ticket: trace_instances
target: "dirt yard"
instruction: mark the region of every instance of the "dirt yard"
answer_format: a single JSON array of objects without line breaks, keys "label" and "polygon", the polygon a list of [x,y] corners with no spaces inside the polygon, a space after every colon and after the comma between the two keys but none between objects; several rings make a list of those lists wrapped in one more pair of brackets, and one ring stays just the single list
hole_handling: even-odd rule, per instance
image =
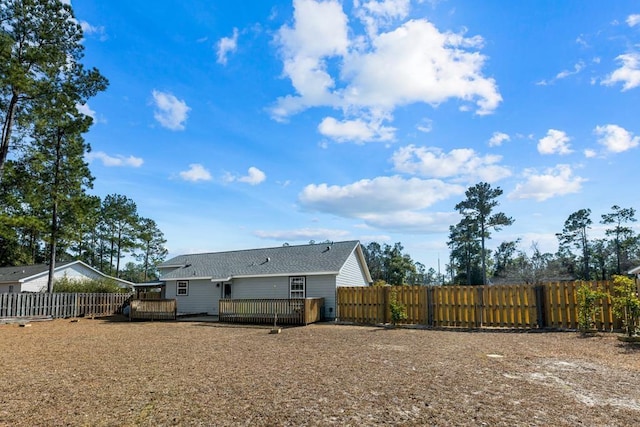
[{"label": "dirt yard", "polygon": [[30,327],[0,324],[0,426],[330,426],[405,425],[472,426],[527,425],[552,426],[627,426],[636,424],[640,418],[640,348],[621,344],[613,334],[581,339],[574,333],[545,333],[463,332],[328,325],[324,324],[284,329],[281,334],[269,334],[270,328],[235,326],[198,322],[126,322],[101,319],[62,320],[32,323]]}]

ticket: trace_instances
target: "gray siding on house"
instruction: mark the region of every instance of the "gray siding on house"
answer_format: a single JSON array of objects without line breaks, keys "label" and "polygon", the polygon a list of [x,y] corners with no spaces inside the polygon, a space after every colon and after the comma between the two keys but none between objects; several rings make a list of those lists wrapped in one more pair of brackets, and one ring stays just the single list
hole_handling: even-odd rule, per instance
[{"label": "gray siding on house", "polygon": [[323,275],[321,276],[307,276],[306,284],[307,288],[306,296],[310,298],[317,298],[321,297],[324,298],[324,310],[323,315],[326,320],[331,320],[335,319],[336,307],[336,276],[332,275]]},{"label": "gray siding on house", "polygon": [[221,288],[216,286],[216,284],[207,279],[201,280],[189,280],[188,295],[176,295],[176,281],[166,281],[166,291],[165,295],[167,299],[176,299],[177,310],[178,314],[187,314],[206,313],[212,315],[218,315],[218,303],[220,296]]},{"label": "gray siding on house", "polygon": [[[258,299],[262,298],[267,299],[284,299],[289,298],[289,276],[280,276],[276,277],[252,278],[239,278],[233,280],[231,299]],[[335,306],[335,300],[336,294],[335,289],[336,285],[335,276],[331,275],[310,275],[306,276],[306,297],[311,298],[325,298],[324,304],[325,310],[323,314],[327,318],[334,318],[336,309]]]},{"label": "gray siding on house", "polygon": [[234,279],[231,288],[231,299],[278,299],[289,298],[289,276],[278,276],[276,277],[246,278],[238,278]]},{"label": "gray siding on house", "polygon": [[[229,281],[231,289],[230,299],[282,299],[290,297],[289,278],[295,276],[304,276],[306,280],[306,298],[325,298],[323,316],[328,319],[336,318],[336,286],[368,286],[370,277],[362,256],[359,241],[346,241],[326,244],[276,247],[270,248],[177,256],[160,266],[161,279],[167,283],[166,297],[178,299],[178,312],[183,313],[194,313],[203,312],[218,314],[219,308],[219,300],[225,289],[224,281]],[[200,279],[190,281],[189,296],[175,296],[176,281],[193,276]],[[220,286],[216,287],[216,281],[220,281]]]},{"label": "gray siding on house", "polygon": [[356,255],[356,251],[353,251],[341,269],[336,280],[336,286],[368,286],[369,284],[366,279],[366,275],[364,271],[363,266]]},{"label": "gray siding on house", "polygon": [[20,292],[20,285],[21,284],[18,283],[14,284],[0,284],[0,293],[16,293]]}]

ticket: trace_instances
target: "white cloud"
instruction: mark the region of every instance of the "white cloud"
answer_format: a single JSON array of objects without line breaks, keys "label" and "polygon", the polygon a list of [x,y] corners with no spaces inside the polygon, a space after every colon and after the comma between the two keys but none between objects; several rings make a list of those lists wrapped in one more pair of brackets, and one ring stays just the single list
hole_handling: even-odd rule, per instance
[{"label": "white cloud", "polygon": [[314,240],[319,241],[330,240],[332,241],[343,240],[351,234],[348,231],[331,229],[315,228],[304,228],[300,229],[267,231],[261,230],[254,231],[254,235],[260,238],[266,239],[286,241],[307,241]]},{"label": "white cloud", "polygon": [[339,142],[352,141],[358,142],[379,141],[389,141],[394,139],[395,128],[391,127],[383,126],[380,121],[374,121],[366,122],[361,119],[339,121],[332,117],[325,117],[319,125],[318,130],[321,134]]},{"label": "white cloud", "polygon": [[185,130],[184,123],[187,119],[189,110],[191,110],[184,101],[177,98],[172,94],[153,90],[152,93],[153,98],[156,109],[154,112],[154,118],[164,127],[171,130]]},{"label": "white cloud", "polygon": [[419,147],[411,145],[398,149],[391,158],[395,170],[399,172],[427,177],[442,178],[460,177],[470,180],[479,179],[483,181],[494,182],[511,175],[510,170],[498,164],[503,157],[496,155],[479,156],[473,149],[455,149],[446,154],[437,148]]},{"label": "white cloud", "polygon": [[574,70],[564,70],[560,72],[553,78],[549,80],[544,79],[534,83],[539,86],[546,86],[554,84],[558,80],[560,80],[579,73],[583,70],[585,66],[584,62],[580,61],[574,65]]},{"label": "white cloud", "polygon": [[623,83],[622,92],[640,86],[640,54],[633,52],[627,54],[619,55],[616,59],[623,64],[621,67],[617,69],[603,80],[602,84],[610,86],[614,85],[619,82]]},{"label": "white cloud", "polygon": [[193,182],[204,181],[210,181],[212,178],[210,172],[204,168],[201,164],[190,164],[188,170],[179,172],[179,176],[184,180]]},{"label": "white cloud", "polygon": [[433,129],[433,121],[430,119],[424,118],[426,119],[422,119],[416,126],[416,129],[420,131],[420,132],[427,133],[431,132]]},{"label": "white cloud", "polygon": [[394,232],[415,233],[443,233],[448,231],[449,225],[453,224],[459,221],[459,214],[456,212],[419,212],[407,210],[389,213],[384,213],[372,212],[361,217],[366,224],[373,227]]},{"label": "white cloud", "polygon": [[584,69],[585,64],[581,61],[574,65],[574,69],[572,70],[564,70],[559,73],[556,75],[556,79],[563,79],[569,77],[569,76],[577,74]]},{"label": "white cloud", "polygon": [[[276,40],[283,57],[283,75],[290,79],[295,93],[278,99],[271,110],[273,119],[283,121],[292,115],[312,107],[327,106],[341,109],[345,117],[326,124],[358,124],[361,130],[354,133],[356,142],[364,142],[362,135],[370,131],[362,123],[372,122],[371,117],[382,117],[387,121],[391,120],[393,112],[397,107],[414,103],[425,103],[436,106],[450,99],[458,99],[464,102],[460,110],[468,110],[470,103],[476,105],[476,113],[481,115],[492,113],[502,100],[494,79],[484,77],[481,72],[487,57],[478,52],[483,42],[482,37],[465,37],[464,33],[441,32],[431,23],[425,19],[411,20],[387,32],[379,33],[370,31],[365,35],[356,34],[356,28],[350,25],[339,1],[295,0],[294,25],[284,25],[277,33]],[[402,0],[355,2],[361,18],[365,15],[375,21],[375,26],[382,22],[406,17],[409,2]],[[346,140],[351,133],[347,132],[339,137]]]},{"label": "white cloud", "polygon": [[354,6],[356,9],[356,14],[366,27],[369,35],[375,35],[378,31],[378,27],[390,24],[393,20],[406,18],[409,12],[410,4],[410,0],[382,0],[378,1],[374,0],[364,1],[354,0]]},{"label": "white cloud", "polygon": [[602,126],[597,126],[594,130],[594,134],[600,136],[598,142],[605,147],[607,151],[614,153],[618,153],[626,151],[636,147],[640,144],[640,136],[633,136],[633,134],[625,129],[617,125],[609,124]]},{"label": "white cloud", "polygon": [[338,106],[337,98],[328,91],[336,84],[327,70],[326,59],[346,53],[349,42],[347,32],[347,18],[338,2],[333,0],[321,2],[317,2],[313,0],[294,0],[294,19],[295,23],[293,27],[283,26],[277,33],[276,40],[282,50],[284,66],[284,75],[290,79],[299,96],[289,96],[279,99],[277,104],[271,112],[277,118],[283,119],[287,116],[314,105],[323,105]]},{"label": "white cloud", "polygon": [[584,152],[584,156],[587,158],[593,158],[597,156],[597,152],[595,150],[591,149],[585,149]]},{"label": "white cloud", "polygon": [[586,37],[582,34],[576,38],[576,43],[583,47],[589,47],[589,44],[585,38]]},{"label": "white cloud", "polygon": [[439,180],[425,180],[416,178],[406,179],[396,176],[360,180],[352,184],[343,186],[322,184],[312,184],[305,187],[299,196],[299,202],[305,208],[311,210],[330,213],[341,216],[361,218],[365,215],[377,213],[424,209],[439,201],[464,192],[464,187],[457,185],[445,183]]},{"label": "white cloud", "polygon": [[587,180],[578,176],[574,176],[571,167],[565,164],[559,164],[553,168],[549,168],[539,175],[535,169],[526,169],[523,174],[526,179],[525,183],[518,183],[513,192],[507,196],[511,199],[534,199],[538,201],[543,201],[550,198],[579,192],[582,188],[582,184]]},{"label": "white cloud", "polygon": [[103,41],[107,39],[104,26],[94,26],[86,21],[79,21],[82,30],[84,35],[97,35],[100,41]]},{"label": "white cloud", "polygon": [[392,18],[390,19],[404,18],[408,15],[410,3],[410,0],[366,0],[364,1],[354,0],[354,6],[359,8],[370,15],[382,18]]},{"label": "white cloud", "polygon": [[632,14],[627,17],[626,22],[630,27],[633,27],[639,24],[640,24],[640,14]]},{"label": "white cloud", "polygon": [[306,186],[300,194],[298,199],[301,207],[306,210],[322,212],[347,218],[356,218],[362,220],[369,226],[394,231],[408,231],[425,233],[446,231],[452,217],[450,213],[432,213],[423,210],[437,202],[453,196],[463,194],[466,189],[462,186],[445,183],[439,180],[405,179],[398,176],[391,176],[363,180],[344,186],[321,184],[313,184]]},{"label": "white cloud", "polygon": [[539,140],[537,147],[540,154],[556,154],[565,155],[572,152],[569,142],[572,139],[567,136],[565,132],[553,129],[549,129],[546,136]]},{"label": "white cloud", "polygon": [[344,91],[345,102],[350,106],[385,109],[390,111],[399,106],[414,103],[423,103],[437,105],[453,97],[477,104],[477,114],[487,114],[492,112],[502,100],[493,79],[483,77],[481,73],[486,57],[470,49],[482,47],[482,38],[465,38],[462,34],[442,33],[431,23],[425,20],[413,20],[392,31],[378,35],[372,41],[372,49],[366,52],[355,52],[346,59],[342,74],[350,78],[349,86]]},{"label": "white cloud", "polygon": [[494,132],[492,136],[489,141],[489,145],[490,147],[501,146],[503,142],[510,141],[510,137],[508,134],[501,132]]},{"label": "white cloud", "polygon": [[131,156],[126,157],[121,155],[111,156],[101,151],[96,152],[90,152],[86,154],[86,159],[90,162],[94,160],[100,160],[104,166],[111,167],[121,166],[138,167],[142,166],[144,162],[142,158]]},{"label": "white cloud", "polygon": [[221,38],[217,44],[217,62],[223,65],[227,65],[227,55],[236,51],[237,50],[238,32],[238,28],[233,28],[233,37],[225,37]]},{"label": "white cloud", "polygon": [[259,169],[255,167],[250,167],[248,170],[248,174],[244,176],[237,176],[227,173],[223,179],[227,182],[234,182],[234,181],[246,183],[252,185],[258,185],[266,180],[266,174]]},{"label": "white cloud", "polygon": [[95,122],[96,118],[96,112],[90,108],[88,104],[76,104],[76,108],[78,112],[87,116],[91,117]]}]

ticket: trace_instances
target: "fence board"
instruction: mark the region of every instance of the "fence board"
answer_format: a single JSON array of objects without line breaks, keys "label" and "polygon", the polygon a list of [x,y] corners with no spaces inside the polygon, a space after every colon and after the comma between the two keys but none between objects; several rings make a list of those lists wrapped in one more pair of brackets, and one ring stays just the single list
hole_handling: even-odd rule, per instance
[{"label": "fence board", "polygon": [[22,317],[49,316],[53,318],[62,318],[88,316],[106,316],[119,313],[124,303],[130,299],[131,294],[93,294],[71,293],[6,293],[0,295],[0,317]]},{"label": "fence board", "polygon": [[[577,289],[581,282],[556,282],[537,286],[529,285],[451,286],[343,287],[337,289],[338,320],[368,324],[389,323],[390,319],[389,294],[394,291],[399,302],[405,305],[408,318],[403,323],[445,327],[466,327],[539,328],[544,327],[570,329],[578,329],[578,310]],[[596,327],[600,330],[610,330],[620,328],[620,319],[615,318],[612,308],[611,300],[608,296],[597,302]],[[591,282],[591,286],[601,288],[604,292],[612,293],[612,282]]]}]

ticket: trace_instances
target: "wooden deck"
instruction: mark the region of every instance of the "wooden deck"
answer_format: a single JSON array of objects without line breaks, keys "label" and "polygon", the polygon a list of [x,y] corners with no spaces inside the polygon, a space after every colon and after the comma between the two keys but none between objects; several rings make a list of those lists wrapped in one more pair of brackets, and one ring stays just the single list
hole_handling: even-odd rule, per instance
[{"label": "wooden deck", "polygon": [[159,299],[145,300],[135,299],[131,301],[129,315],[130,320],[175,320],[177,311],[176,299]]},{"label": "wooden deck", "polygon": [[219,321],[233,323],[274,324],[274,322],[279,325],[306,325],[322,320],[322,311],[324,303],[324,298],[301,298],[299,299],[222,299],[219,303]]}]

